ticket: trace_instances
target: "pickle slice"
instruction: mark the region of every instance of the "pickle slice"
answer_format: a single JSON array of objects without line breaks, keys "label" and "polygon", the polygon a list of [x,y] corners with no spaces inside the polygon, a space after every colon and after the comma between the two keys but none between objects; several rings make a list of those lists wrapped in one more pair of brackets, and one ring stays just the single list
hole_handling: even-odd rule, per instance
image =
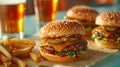
[{"label": "pickle slice", "polygon": [[72,42],[77,40],[77,38],[69,38],[65,41],[69,41]]},{"label": "pickle slice", "polygon": [[106,26],[103,28],[107,31],[113,31],[117,29],[117,27]]},{"label": "pickle slice", "polygon": [[72,42],[77,40],[77,38],[61,38],[63,41],[67,41]]},{"label": "pickle slice", "polygon": [[62,43],[66,41],[73,42],[77,40],[77,38],[58,38],[54,39],[49,39],[46,41],[50,44],[55,44]]},{"label": "pickle slice", "polygon": [[55,44],[62,43],[64,41],[62,39],[58,38],[54,39],[49,39],[47,42],[50,44]]}]

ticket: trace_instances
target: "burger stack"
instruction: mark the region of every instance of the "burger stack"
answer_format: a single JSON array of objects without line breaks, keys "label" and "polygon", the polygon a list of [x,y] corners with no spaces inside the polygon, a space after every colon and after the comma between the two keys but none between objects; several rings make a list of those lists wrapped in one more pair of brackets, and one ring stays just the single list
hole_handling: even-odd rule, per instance
[{"label": "burger stack", "polygon": [[56,62],[70,62],[79,60],[84,59],[86,59],[87,55],[87,42],[83,37],[84,33],[85,35],[85,30],[82,24],[81,24],[76,20],[55,20],[57,21],[52,21],[48,23],[41,28],[39,32],[41,39],[40,45],[39,48],[41,54],[45,59]]},{"label": "burger stack", "polygon": [[96,45],[102,48],[115,49],[120,49],[120,12],[103,12],[105,13],[101,13],[101,14],[97,16],[96,20],[96,24],[99,25],[98,27],[93,30],[92,34],[92,38],[96,39],[95,40]]},{"label": "burger stack", "polygon": [[92,33],[91,33],[93,29],[98,25],[95,24],[95,20],[98,14],[98,12],[93,8],[88,6],[82,5],[79,5],[75,6],[71,8],[68,10],[65,18],[68,20],[77,20],[84,25],[86,31],[85,36],[91,36]]}]

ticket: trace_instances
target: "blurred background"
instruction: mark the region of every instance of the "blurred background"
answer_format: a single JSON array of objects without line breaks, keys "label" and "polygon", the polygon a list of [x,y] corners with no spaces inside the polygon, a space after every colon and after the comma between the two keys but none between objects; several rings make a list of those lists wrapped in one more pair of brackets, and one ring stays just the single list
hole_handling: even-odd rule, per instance
[{"label": "blurred background", "polygon": [[[71,7],[75,5],[86,5],[97,8],[98,7],[114,7],[112,6],[119,5],[120,4],[120,0],[59,0],[58,9],[58,11],[65,11],[69,9]],[[34,15],[35,14],[34,9],[33,0],[27,0],[27,10],[26,14],[29,15]]]}]

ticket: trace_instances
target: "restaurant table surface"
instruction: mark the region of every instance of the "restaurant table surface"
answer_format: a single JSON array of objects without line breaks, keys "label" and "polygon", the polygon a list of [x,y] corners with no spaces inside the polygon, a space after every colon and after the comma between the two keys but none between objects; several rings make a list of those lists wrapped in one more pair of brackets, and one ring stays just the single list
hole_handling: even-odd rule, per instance
[{"label": "restaurant table surface", "polygon": [[[34,36],[38,31],[40,28],[40,24],[37,23],[39,23],[34,15],[27,15],[25,21],[25,25],[24,26],[25,30],[24,31],[25,37],[32,37],[30,38],[34,37]],[[90,67],[120,67],[120,52],[116,52],[118,53],[115,53],[100,61],[96,63],[92,66]],[[113,9],[110,7],[98,7],[100,8],[96,8],[99,13],[107,11],[111,11]],[[66,14],[66,12],[58,12],[57,15],[57,20],[61,20],[65,18],[64,17]]]}]

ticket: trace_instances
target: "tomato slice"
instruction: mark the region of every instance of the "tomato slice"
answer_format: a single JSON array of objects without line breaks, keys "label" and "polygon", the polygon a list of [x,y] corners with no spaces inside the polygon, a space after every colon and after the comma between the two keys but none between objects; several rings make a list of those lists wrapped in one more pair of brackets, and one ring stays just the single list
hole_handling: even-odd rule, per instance
[{"label": "tomato slice", "polygon": [[55,53],[51,51],[49,51],[45,49],[41,50],[46,53],[53,54],[54,56]]},{"label": "tomato slice", "polygon": [[108,41],[117,41],[118,38],[107,38]]},{"label": "tomato slice", "polygon": [[48,50],[44,49],[42,51],[46,53],[49,53]]},{"label": "tomato slice", "polygon": [[67,55],[65,54],[61,54],[60,57],[65,57]]}]

